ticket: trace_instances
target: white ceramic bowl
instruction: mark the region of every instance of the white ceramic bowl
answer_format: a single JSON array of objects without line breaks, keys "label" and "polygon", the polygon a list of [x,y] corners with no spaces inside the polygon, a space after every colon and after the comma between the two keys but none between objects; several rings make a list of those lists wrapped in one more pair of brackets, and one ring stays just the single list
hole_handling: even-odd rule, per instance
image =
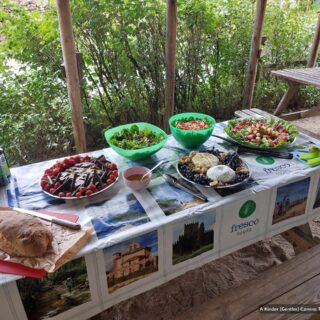
[{"label": "white ceramic bowl", "polygon": [[127,178],[133,175],[143,175],[147,173],[150,169],[145,167],[139,166],[135,166],[127,169],[122,173],[124,180],[125,184],[130,188],[133,190],[138,191],[146,188],[149,184],[151,180],[152,173],[151,172],[142,180],[144,181],[134,180],[130,180]]}]

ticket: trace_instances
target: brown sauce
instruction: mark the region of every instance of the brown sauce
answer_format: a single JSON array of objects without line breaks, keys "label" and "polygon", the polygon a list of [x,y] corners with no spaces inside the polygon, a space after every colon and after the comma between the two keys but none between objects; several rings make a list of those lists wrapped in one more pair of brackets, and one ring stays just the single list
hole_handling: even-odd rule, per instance
[{"label": "brown sauce", "polygon": [[[128,180],[131,181],[140,181],[144,174],[135,174],[131,175],[125,178]],[[145,180],[149,177],[147,175],[143,180]]]}]

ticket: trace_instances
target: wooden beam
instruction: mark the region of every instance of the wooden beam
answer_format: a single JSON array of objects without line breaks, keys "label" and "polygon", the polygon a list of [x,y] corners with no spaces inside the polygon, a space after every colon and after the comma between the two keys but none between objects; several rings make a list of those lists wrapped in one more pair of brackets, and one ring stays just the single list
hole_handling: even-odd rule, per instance
[{"label": "wooden beam", "polygon": [[320,115],[320,107],[315,107],[310,109],[304,110],[302,110],[294,112],[280,114],[279,117],[285,120],[292,121],[309,117]]},{"label": "wooden beam", "polygon": [[252,106],[253,96],[256,77],[260,46],[261,42],[264,18],[267,2],[267,0],[257,0],[256,11],[254,26],[254,29],[251,44],[251,48],[248,68],[247,71],[247,77],[245,93],[244,98],[244,108],[251,108]]},{"label": "wooden beam", "polygon": [[169,133],[169,118],[173,115],[174,111],[175,82],[176,54],[176,39],[177,17],[177,0],[167,0],[167,14],[166,37],[166,104],[164,112],[163,123],[165,131]]},{"label": "wooden beam", "polygon": [[320,41],[320,13],[318,13],[318,19],[316,27],[312,45],[310,51],[309,59],[308,60],[307,67],[314,67],[317,60],[318,53]]},{"label": "wooden beam", "polygon": [[296,84],[289,84],[289,87],[281,99],[274,113],[274,115],[279,115],[284,111],[291,100],[294,96],[296,92],[298,85]]},{"label": "wooden beam", "polygon": [[73,132],[76,149],[79,154],[86,151],[85,131],[84,128],[81,100],[81,93],[79,81],[79,76],[78,72],[76,55],[72,27],[71,11],[70,8],[69,0],[56,0],[58,12],[61,42],[63,54],[63,58],[65,67],[67,84],[68,94],[72,112],[72,118]]}]

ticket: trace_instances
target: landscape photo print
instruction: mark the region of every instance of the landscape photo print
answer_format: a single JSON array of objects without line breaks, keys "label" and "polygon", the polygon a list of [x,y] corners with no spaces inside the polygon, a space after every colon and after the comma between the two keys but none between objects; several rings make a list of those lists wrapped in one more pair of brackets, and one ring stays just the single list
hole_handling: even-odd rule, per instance
[{"label": "landscape photo print", "polygon": [[291,218],[305,214],[308,196],[310,181],[310,177],[282,186],[277,189],[275,204],[273,213],[273,217],[272,224],[275,224],[285,220]]},{"label": "landscape photo print", "polygon": [[90,290],[85,258],[79,258],[67,263],[53,273],[48,273],[43,279],[23,278],[16,281],[18,289],[28,320],[48,319],[61,313],[88,302],[92,300]]}]

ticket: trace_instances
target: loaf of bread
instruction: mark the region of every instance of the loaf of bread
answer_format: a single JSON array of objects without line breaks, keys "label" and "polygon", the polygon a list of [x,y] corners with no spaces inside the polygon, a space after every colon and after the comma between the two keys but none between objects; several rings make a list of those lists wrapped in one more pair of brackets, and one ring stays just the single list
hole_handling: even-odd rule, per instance
[{"label": "loaf of bread", "polygon": [[12,256],[27,257],[41,257],[46,253],[51,246],[53,238],[52,233],[40,219],[8,209],[8,210],[0,210],[0,249]]}]

